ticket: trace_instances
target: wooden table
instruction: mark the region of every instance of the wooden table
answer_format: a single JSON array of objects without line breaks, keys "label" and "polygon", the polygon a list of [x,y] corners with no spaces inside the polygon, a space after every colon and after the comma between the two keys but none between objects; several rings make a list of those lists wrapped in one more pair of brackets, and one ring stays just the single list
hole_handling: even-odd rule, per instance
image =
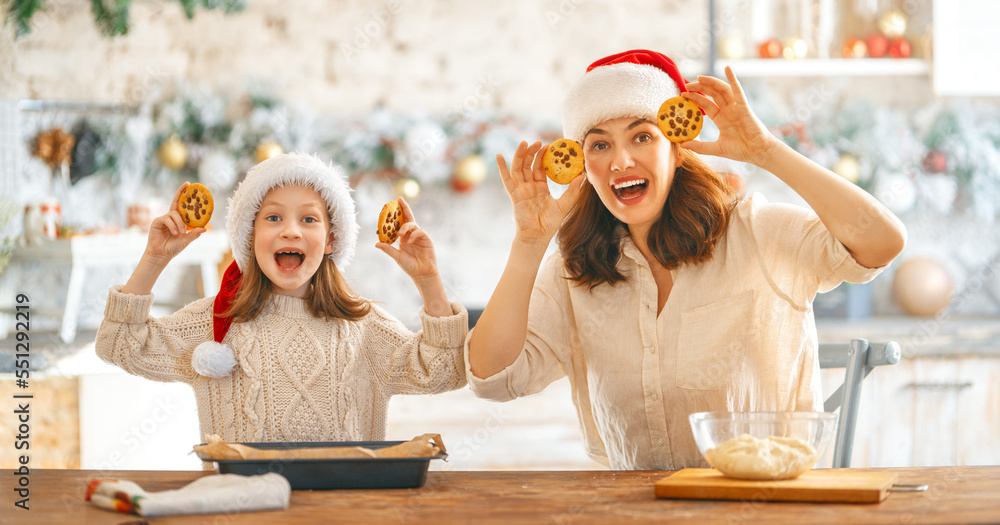
[{"label": "wooden table", "polygon": [[[931,523],[1000,523],[1000,466],[982,467],[946,467],[886,469],[899,472],[899,483],[927,483],[931,489],[921,493],[892,493],[879,504],[787,503],[748,501],[667,500],[654,498],[654,483],[671,473],[667,471],[519,471],[485,472],[431,471],[425,486],[419,489],[377,490],[293,491],[288,511],[247,513],[240,515],[206,515],[148,519],[149,523],[194,524],[358,523],[544,523],[555,524],[598,523],[674,523],[779,524],[830,523],[912,524]],[[98,478],[130,479],[150,491],[174,489],[209,473],[186,471],[134,471],[32,470],[30,480],[30,511],[19,510],[8,500],[0,517],[0,523],[29,523],[122,524],[138,517],[97,509],[83,500],[87,480]]]}]

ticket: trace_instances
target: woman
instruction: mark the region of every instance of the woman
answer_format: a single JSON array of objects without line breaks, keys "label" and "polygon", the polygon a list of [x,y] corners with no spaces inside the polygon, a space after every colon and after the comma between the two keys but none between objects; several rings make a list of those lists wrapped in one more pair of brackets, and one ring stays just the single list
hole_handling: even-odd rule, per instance
[{"label": "woman", "polygon": [[[843,281],[868,282],[903,250],[905,227],[885,207],[856,186],[802,156],[771,135],[751,111],[734,72],[726,68],[728,82],[705,76],[686,84],[669,57],[650,51],[635,49],[594,62],[567,97],[563,115],[564,135],[583,144],[586,174],[573,181],[560,199],[550,197],[541,163],[542,144],[520,144],[509,167],[502,156],[496,156],[502,178],[513,204],[517,232],[504,273],[467,343],[467,375],[473,391],[481,397],[502,401],[537,392],[567,374],[590,456],[616,469],[672,469],[705,465],[692,438],[687,416],[698,411],[821,410],[816,331],[811,304],[816,293],[830,290]],[[751,163],[772,173],[803,197],[813,210],[768,202],[757,193],[745,199],[695,155],[708,154]],[[698,105],[720,130],[718,141],[670,143],[658,129],[655,116],[663,100],[679,95]],[[557,232],[560,251],[542,262],[548,243]]]}]

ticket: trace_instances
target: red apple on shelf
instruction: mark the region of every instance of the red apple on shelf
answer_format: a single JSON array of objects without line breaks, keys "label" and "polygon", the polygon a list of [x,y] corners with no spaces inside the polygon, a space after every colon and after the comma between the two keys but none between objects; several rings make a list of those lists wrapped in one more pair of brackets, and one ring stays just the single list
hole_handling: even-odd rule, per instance
[{"label": "red apple on shelf", "polygon": [[897,37],[889,40],[889,56],[893,58],[909,58],[911,54],[911,45],[907,40],[901,37]]},{"label": "red apple on shelf", "polygon": [[866,40],[868,52],[868,56],[872,58],[882,58],[886,56],[889,48],[889,42],[886,36],[878,33],[872,33]]},{"label": "red apple on shelf", "polygon": [[759,48],[759,54],[761,58],[779,58],[782,54],[783,48],[780,42],[774,39],[770,39],[762,43]]}]

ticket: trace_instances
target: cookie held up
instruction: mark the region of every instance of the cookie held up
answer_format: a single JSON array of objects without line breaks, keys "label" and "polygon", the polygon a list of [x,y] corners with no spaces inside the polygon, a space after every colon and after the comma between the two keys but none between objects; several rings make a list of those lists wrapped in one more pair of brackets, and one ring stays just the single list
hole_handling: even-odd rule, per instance
[{"label": "cookie held up", "polygon": [[377,225],[377,233],[380,242],[389,244],[393,244],[398,237],[398,233],[402,223],[402,210],[398,200],[392,200],[384,205],[380,214]]},{"label": "cookie held up", "polygon": [[694,139],[699,135],[703,125],[702,112],[696,104],[682,97],[678,96],[667,99],[660,107],[657,116],[657,123],[666,138],[672,142],[684,142]]},{"label": "cookie held up", "polygon": [[555,183],[564,185],[568,184],[584,171],[584,153],[579,143],[574,140],[565,138],[553,142],[547,147],[542,160],[543,169],[547,176]]},{"label": "cookie held up", "polygon": [[199,183],[192,183],[185,188],[180,197],[178,203],[178,211],[186,225],[191,228],[205,227],[208,223],[214,211],[214,200],[208,188]]}]

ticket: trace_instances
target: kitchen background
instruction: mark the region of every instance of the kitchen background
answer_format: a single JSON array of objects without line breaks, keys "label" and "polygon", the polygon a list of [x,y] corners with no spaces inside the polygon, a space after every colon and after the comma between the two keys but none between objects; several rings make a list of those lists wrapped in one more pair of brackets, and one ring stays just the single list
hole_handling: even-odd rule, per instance
[{"label": "kitchen background", "polygon": [[[853,466],[993,464],[1000,462],[1000,242],[996,222],[1000,200],[1000,61],[987,40],[1000,12],[993,3],[902,0],[627,1],[567,0],[483,2],[391,0],[387,2],[238,0],[216,2],[122,1],[125,11],[97,10],[82,0],[7,0],[0,42],[0,306],[5,314],[0,332],[0,398],[14,393],[15,295],[24,291],[31,303],[31,390],[35,397],[32,467],[199,469],[189,447],[200,441],[191,390],[131,377],[93,357],[93,341],[109,286],[126,280],[144,245],[144,227],[164,210],[180,181],[201,181],[212,189],[218,202],[210,233],[164,273],[155,290],[158,316],[217,289],[218,270],[226,264],[225,201],[250,165],[279,151],[308,150],[347,168],[363,226],[356,257],[345,273],[362,295],[380,302],[415,329],[419,297],[408,278],[375,246],[374,224],[383,203],[403,194],[434,241],[450,296],[473,309],[484,306],[504,266],[513,230],[508,200],[491,159],[497,152],[509,157],[519,140],[557,139],[563,94],[593,60],[624,49],[651,48],[673,56],[688,79],[732,64],[762,121],[796,149],[868,190],[903,218],[909,230],[909,247],[893,265],[869,285],[843,285],[815,300],[821,342],[845,342],[854,337],[899,341],[905,357],[901,364],[878,369],[865,382]],[[393,399],[388,439],[440,431],[452,454],[449,462],[432,468],[598,468],[583,452],[566,380],[535,396],[500,405],[476,399],[466,389],[436,396]],[[803,202],[772,176],[744,165],[713,161],[751,191],[763,191],[771,201]],[[835,389],[843,371],[824,371],[824,388]],[[0,467],[14,465],[13,450],[0,448]],[[14,432],[14,420],[5,409],[0,430]],[[714,129],[707,125],[701,139],[712,140]]]}]

